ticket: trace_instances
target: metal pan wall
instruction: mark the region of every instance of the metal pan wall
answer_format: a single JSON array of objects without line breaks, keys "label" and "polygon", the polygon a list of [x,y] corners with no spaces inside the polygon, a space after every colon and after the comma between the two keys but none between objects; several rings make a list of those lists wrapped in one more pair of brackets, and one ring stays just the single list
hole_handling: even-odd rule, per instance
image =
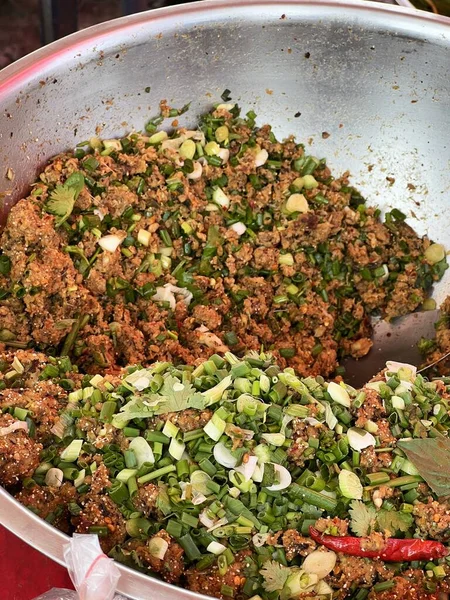
[{"label": "metal pan wall", "polygon": [[[421,234],[427,233],[435,240],[450,246],[450,21],[445,18],[369,2],[205,1],[131,16],[85,30],[35,52],[0,72],[0,190],[3,194],[1,210],[4,219],[10,205],[20,198],[46,159],[92,136],[95,131],[108,138],[142,128],[147,120],[158,113],[158,101],[166,98],[173,107],[193,102],[180,124],[195,125],[197,116],[219,98],[225,87],[245,111],[256,110],[260,123],[271,122],[278,137],[292,133],[312,146],[310,152],[326,158],[334,171],[351,170],[353,184],[359,187],[371,202],[383,209],[395,206],[407,213],[409,223]],[[62,564],[62,546],[67,537],[40,520],[0,488],[0,522],[29,543]],[[170,600],[206,597],[178,589],[121,566],[120,591],[134,599]],[[434,293],[438,304],[445,297],[450,278],[449,271]],[[13,182],[5,176],[9,168],[14,172]]]}]

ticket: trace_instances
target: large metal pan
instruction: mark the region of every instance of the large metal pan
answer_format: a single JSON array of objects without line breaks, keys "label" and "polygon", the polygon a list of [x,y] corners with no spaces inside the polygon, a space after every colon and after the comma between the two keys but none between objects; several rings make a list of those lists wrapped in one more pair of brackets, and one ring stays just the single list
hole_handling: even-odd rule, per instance
[{"label": "large metal pan", "polygon": [[[145,120],[157,113],[159,99],[166,98],[174,107],[193,101],[183,121],[194,125],[197,115],[219,99],[224,88],[230,89],[234,101],[257,112],[260,122],[272,122],[278,137],[292,133],[311,143],[314,154],[327,157],[334,171],[352,170],[353,182],[381,209],[395,205],[409,214],[409,221],[421,234],[429,233],[434,239],[449,245],[450,135],[450,21],[444,18],[368,2],[335,1],[307,2],[284,1],[221,0],[174,7],[128,17],[93,27],[50,45],[13,64],[0,74],[0,191],[5,193],[3,213],[19,198],[47,158],[91,136],[97,127],[106,138],[144,127]],[[63,564],[62,546],[67,538],[18,504],[0,488],[0,521],[15,534],[57,561]],[[152,598],[162,600],[202,597],[121,567],[120,591],[135,599]],[[449,273],[436,289],[435,298],[441,302],[449,283]],[[15,174],[12,182],[5,176],[9,168]]]}]

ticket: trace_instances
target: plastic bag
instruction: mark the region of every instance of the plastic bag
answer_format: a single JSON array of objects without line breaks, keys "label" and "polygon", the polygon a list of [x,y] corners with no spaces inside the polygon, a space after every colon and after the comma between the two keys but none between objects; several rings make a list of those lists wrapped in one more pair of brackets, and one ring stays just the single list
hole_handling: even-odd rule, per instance
[{"label": "plastic bag", "polygon": [[[80,600],[79,596],[76,591],[65,589],[58,588],[54,588],[34,600]],[[128,599],[121,595],[115,595],[113,600],[126,600]]]},{"label": "plastic bag", "polygon": [[113,560],[107,557],[101,550],[97,535],[81,534],[75,534],[64,548],[64,556],[70,577],[77,591],[61,589],[53,589],[34,600],[127,600],[124,596],[115,595],[116,586],[120,577],[120,573]]}]

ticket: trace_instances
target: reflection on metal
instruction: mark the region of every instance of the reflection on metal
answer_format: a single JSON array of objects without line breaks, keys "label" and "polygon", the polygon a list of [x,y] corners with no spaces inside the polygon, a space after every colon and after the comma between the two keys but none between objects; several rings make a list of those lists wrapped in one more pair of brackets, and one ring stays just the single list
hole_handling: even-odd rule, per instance
[{"label": "reflection on metal", "polygon": [[435,334],[434,324],[439,318],[439,311],[416,312],[397,319],[389,323],[378,319],[374,323],[373,348],[367,356],[359,360],[349,358],[342,362],[346,369],[345,380],[353,386],[360,387],[385,367],[386,360],[394,360],[419,366],[424,361],[416,345],[422,337],[433,338]]}]

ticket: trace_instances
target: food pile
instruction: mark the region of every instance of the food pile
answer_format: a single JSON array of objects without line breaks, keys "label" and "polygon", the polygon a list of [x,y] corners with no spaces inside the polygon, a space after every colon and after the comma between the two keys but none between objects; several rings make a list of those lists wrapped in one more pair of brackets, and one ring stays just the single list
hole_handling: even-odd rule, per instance
[{"label": "food pile", "polygon": [[0,340],[14,348],[33,348],[51,355],[68,355],[87,373],[117,372],[128,364],[148,364],[156,360],[193,364],[218,352],[271,351],[282,366],[289,365],[301,376],[333,374],[342,356],[364,357],[371,348],[369,315],[380,314],[388,320],[434,302],[426,297],[433,283],[441,278],[447,264],[443,247],[417,235],[405,222],[405,214],[394,208],[381,219],[380,210],[367,205],[359,193],[349,185],[347,174],[335,180],[325,162],[312,156],[291,137],[279,143],[268,125],[258,128],[252,111],[242,118],[236,105],[223,103],[201,118],[198,130],[156,131],[164,116],[176,119],[183,110],[171,109],[163,102],[160,116],[149,123],[145,135],[135,133],[120,140],[90,139],[74,151],[52,158],[28,197],[13,207],[0,242]]},{"label": "food pile", "polygon": [[[433,600],[449,589],[450,479],[441,469],[450,460],[449,417],[450,379],[426,380],[412,367],[394,363],[359,391],[341,382],[339,361],[344,356],[362,357],[371,349],[370,315],[377,314],[388,319],[422,308],[435,308],[427,293],[447,268],[444,247],[416,235],[397,208],[382,216],[348,183],[348,173],[335,180],[325,162],[308,154],[292,137],[279,143],[268,125],[257,128],[252,110],[243,118],[234,104],[220,104],[202,118],[197,130],[157,131],[164,118],[176,119],[183,112],[161,103],[161,116],[148,123],[145,134],[132,134],[118,141],[94,138],[51,160],[28,196],[11,210],[0,244],[0,484],[32,511],[66,533],[97,533],[104,551],[120,562],[183,587],[223,599],[288,600],[292,598]],[[443,349],[445,332],[434,342],[422,341],[424,353]]]},{"label": "food pile", "polygon": [[437,375],[450,375],[450,297],[447,297],[440,307],[440,316],[435,325],[435,337],[431,339],[427,338],[422,338],[419,343],[418,347],[424,358],[424,364],[429,365],[436,365],[433,369]]},{"label": "food pile", "polygon": [[337,381],[326,383],[322,377],[298,378],[292,368],[280,368],[269,354],[249,353],[242,359],[227,351],[223,357],[215,354],[195,367],[158,362],[149,367],[131,366],[120,375],[81,375],[68,358],[49,358],[28,349],[1,356],[0,481],[17,499],[41,517],[66,532],[98,533],[103,550],[120,562],[183,587],[219,598],[286,600],[293,598],[401,599],[405,600],[438,599],[438,591],[449,591],[450,476],[441,469],[450,460],[449,419],[450,380],[427,381],[410,366],[389,362],[385,371],[359,391]]}]

